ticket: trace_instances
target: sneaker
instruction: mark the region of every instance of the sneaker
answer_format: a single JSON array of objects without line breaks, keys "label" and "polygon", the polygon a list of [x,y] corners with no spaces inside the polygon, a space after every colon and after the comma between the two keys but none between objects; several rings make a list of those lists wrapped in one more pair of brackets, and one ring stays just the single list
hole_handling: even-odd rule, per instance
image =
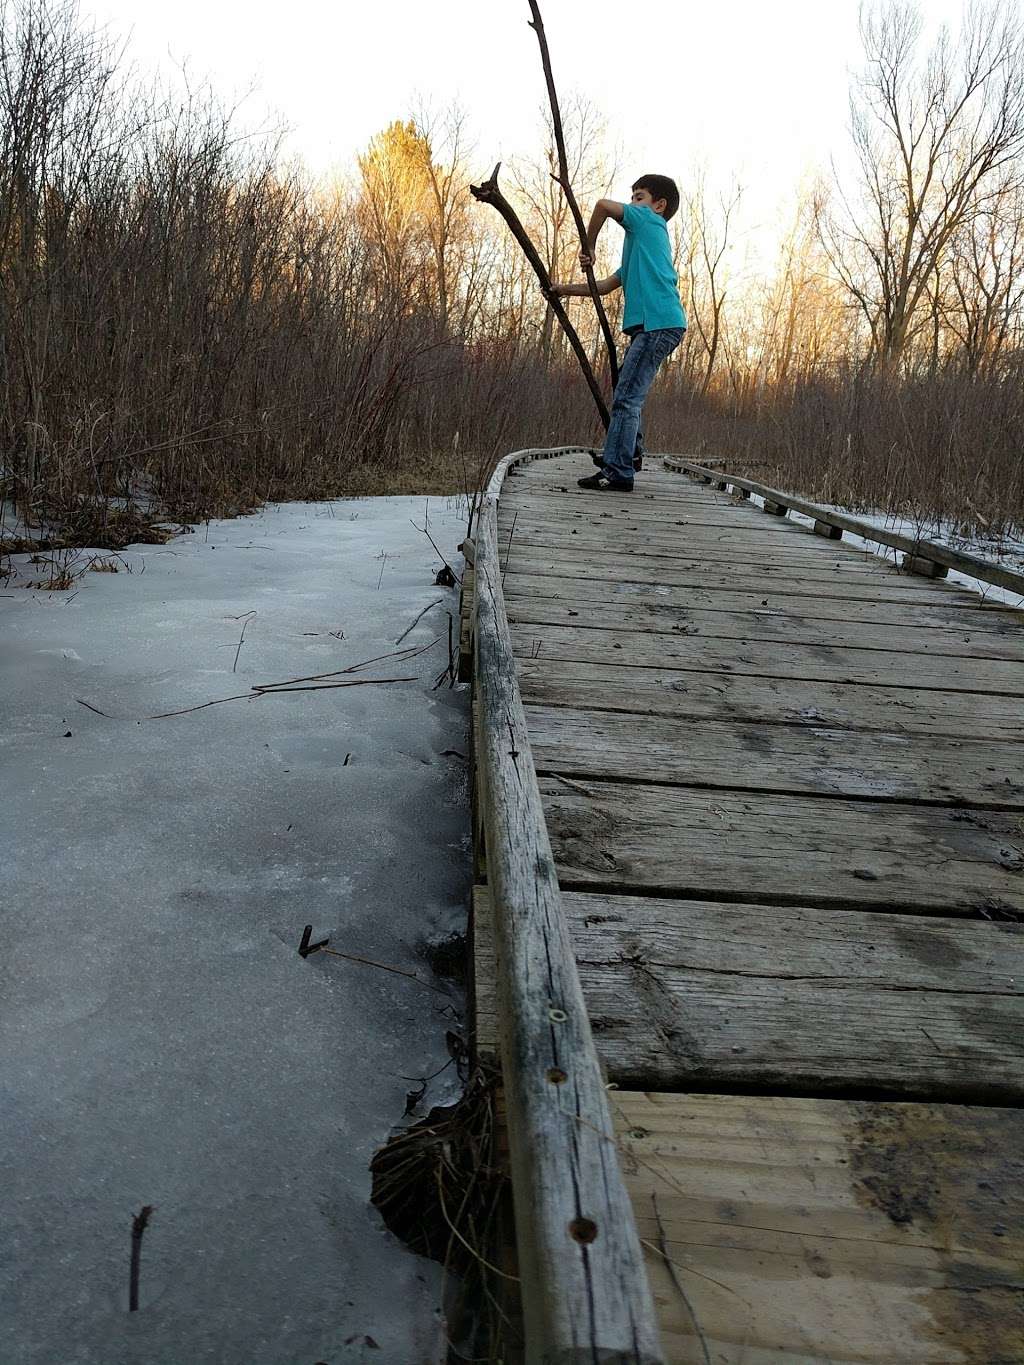
[{"label": "sneaker", "polygon": [[[589,453],[594,464],[599,468],[603,468],[603,452],[599,452],[595,450],[591,449]],[[633,460],[633,469],[637,472],[641,471],[643,466],[643,458],[642,454],[636,454]]]},{"label": "sneaker", "polygon": [[592,476],[578,480],[578,486],[585,489],[595,491],[633,492],[633,483],[609,479],[604,473],[598,473]]}]

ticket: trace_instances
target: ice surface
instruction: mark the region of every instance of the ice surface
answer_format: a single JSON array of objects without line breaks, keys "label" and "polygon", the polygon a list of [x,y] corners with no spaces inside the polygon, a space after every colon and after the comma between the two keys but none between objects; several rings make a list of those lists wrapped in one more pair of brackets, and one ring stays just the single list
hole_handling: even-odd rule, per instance
[{"label": "ice surface", "polygon": [[[444,1037],[462,1003],[419,955],[425,939],[463,926],[470,875],[465,691],[431,687],[447,660],[447,609],[457,617],[457,591],[433,585],[440,559],[409,518],[424,524],[453,563],[466,516],[453,500],[384,498],[275,507],[122,554],[132,573],[84,573],[70,592],[50,594],[17,586],[34,571],[23,556],[0,601],[0,834],[4,955],[0,1180],[0,1361],[14,1365],[199,1365],[290,1365],[357,1361],[417,1365],[441,1358],[440,1269],[397,1244],[369,1204],[369,1159],[402,1115],[407,1093],[448,1060]],[[335,670],[389,651],[420,609],[440,597],[402,645],[444,641],[408,663],[385,660],[355,677],[414,677],[416,681],[238,700],[162,720],[147,717],[247,691],[250,685]],[[302,961],[296,947],[306,922],[333,947],[413,972],[447,991],[321,954]],[[144,1203],[156,1208],[143,1242],[139,1313],[126,1312],[131,1218]],[[454,1094],[453,1067],[430,1084],[423,1108]]]}]

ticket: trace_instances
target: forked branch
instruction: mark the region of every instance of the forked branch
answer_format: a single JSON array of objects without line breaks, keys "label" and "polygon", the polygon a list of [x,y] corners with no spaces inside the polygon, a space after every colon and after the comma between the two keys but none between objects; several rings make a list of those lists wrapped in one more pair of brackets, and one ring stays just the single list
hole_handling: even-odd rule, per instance
[{"label": "forked branch", "polygon": [[551,281],[544,264],[514,209],[500,190],[498,183],[500,167],[498,162],[490,179],[477,186],[470,186],[473,197],[480,202],[492,205],[502,216],[533,269],[556,317],[571,344],[593,397],[603,424],[607,430],[610,418],[607,406],[583,345],[559,299],[550,293]]}]

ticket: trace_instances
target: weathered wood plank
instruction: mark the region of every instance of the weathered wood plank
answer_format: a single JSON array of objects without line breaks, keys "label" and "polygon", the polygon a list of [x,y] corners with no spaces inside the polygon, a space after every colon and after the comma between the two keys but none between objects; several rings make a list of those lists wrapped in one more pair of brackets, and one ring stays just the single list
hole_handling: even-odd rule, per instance
[{"label": "weathered wood plank", "polygon": [[741,613],[696,610],[657,603],[607,602],[595,609],[595,603],[573,597],[556,602],[526,593],[512,592],[506,582],[505,601],[510,620],[523,624],[580,625],[611,631],[642,630],[648,633],[742,640],[751,639],[885,650],[890,652],[1014,660],[1024,664],[1024,629],[999,633],[972,630],[966,625],[958,629],[917,628],[913,612],[907,612],[903,621],[889,625],[838,620],[824,622],[779,610],[762,609]]},{"label": "weathered wood plank", "polygon": [[486,841],[487,871],[495,905],[502,1067],[528,1359],[559,1365],[603,1357],[623,1365],[656,1365],[663,1360],[639,1242],[612,1144],[607,1139],[611,1124],[605,1088],[593,1042],[559,893],[516,680],[502,597],[494,501],[507,460],[493,479],[477,523],[475,582],[475,685],[479,706],[476,757]]},{"label": "weathered wood plank", "polygon": [[609,546],[626,537],[652,545],[691,546],[696,550],[722,544],[723,533],[745,554],[758,550],[769,550],[778,555],[790,554],[812,560],[855,559],[882,565],[896,563],[893,556],[886,557],[855,545],[825,544],[803,525],[772,520],[751,525],[745,517],[731,520],[717,518],[713,512],[702,522],[671,516],[612,517],[608,518],[544,514],[514,506],[507,509],[499,519],[499,535],[504,545],[515,521],[516,535],[528,533],[557,540],[569,536],[583,545]]},{"label": "weathered wood plank", "polygon": [[[738,546],[732,536],[719,533],[702,545],[689,538],[673,543],[666,538],[654,539],[625,531],[602,538],[535,530],[517,523],[511,543],[510,565],[518,553],[535,554],[539,551],[557,551],[559,557],[582,556],[594,567],[601,567],[609,556],[641,555],[650,575],[656,577],[662,568],[693,564],[711,566],[734,565],[745,576],[776,576],[802,579],[809,589],[820,578],[840,578],[865,583],[896,576],[896,571],[877,556],[853,553],[838,560],[835,555],[800,546],[786,552],[767,550],[762,546]],[[501,541],[503,557],[509,542],[506,535]]]},{"label": "weathered wood plank", "polygon": [[[576,481],[581,475],[593,472],[593,465],[581,463],[532,472],[522,479],[517,476],[510,491],[514,497],[524,492],[550,495],[553,500],[561,495],[565,503],[608,508],[612,506],[634,507],[646,501],[675,499],[681,502],[692,502],[701,500],[727,507],[735,504],[732,495],[711,488],[679,483],[677,475],[645,470],[631,494],[605,493],[596,494],[577,488]],[[676,486],[671,485],[674,477],[677,481]]]},{"label": "weathered wood plank", "polygon": [[[601,556],[600,565],[561,546],[549,551],[529,550],[514,543],[508,556],[508,573],[524,572],[557,577],[575,578],[590,571],[598,578],[617,577],[623,582],[634,581],[639,571],[645,573],[650,583],[708,591],[720,587],[729,591],[760,593],[763,598],[785,596],[850,599],[864,601],[931,605],[978,604],[979,596],[962,587],[891,573],[862,584],[849,576],[819,575],[812,581],[806,575],[770,575],[733,568],[724,573],[720,564],[707,560],[681,561],[648,569],[637,555]],[[506,556],[503,547],[503,567]]]},{"label": "weathered wood plank", "polygon": [[769,725],[775,724],[970,737],[980,731],[995,742],[1024,742],[1024,712],[1019,699],[975,693],[846,684],[589,663],[540,658],[531,661],[528,650],[516,660],[522,693],[529,703],[568,707],[598,708],[640,715],[662,715]]},{"label": "weathered wood plank", "polygon": [[[562,774],[539,779],[555,857],[573,913],[585,907],[576,943],[605,1061],[664,1084],[869,1088],[902,1095],[1021,1096],[1018,966],[1021,926],[955,916],[1019,917],[1024,911],[1024,851],[1019,812],[917,804],[915,794],[930,787],[949,800],[982,800],[1024,736],[1024,680],[1014,639],[1002,655],[994,630],[916,615],[931,610],[966,619],[977,595],[906,575],[703,487],[670,491],[656,472],[628,498],[553,491],[579,476],[576,457],[517,475],[501,513],[500,554],[514,593],[517,578],[592,580],[577,599],[595,617],[614,592],[612,611],[585,628],[556,625],[550,596],[539,621],[513,628],[522,693],[530,702],[537,756]],[[947,1192],[941,1161],[977,1180],[978,1153],[948,1137],[907,1127],[925,1107],[842,1105],[857,1131],[834,1162],[840,1197],[823,1176],[822,1124],[841,1110],[788,1111],[771,1138],[772,1101],[756,1099],[757,1114],[731,1126],[721,1110],[702,1131],[693,1106],[673,1114],[651,1162],[635,1155],[634,1179],[659,1169],[659,1214],[643,1224],[649,1249],[666,1239],[686,1301],[655,1252],[662,1319],[670,1301],[671,1358],[729,1365],[810,1365],[819,1361],[1014,1362],[1023,1357],[999,1315],[1014,1271],[1001,1262],[1000,1209],[984,1209],[986,1245],[962,1226],[978,1212],[973,1183]],[[781,608],[817,625],[745,626],[736,608]],[[1021,1151],[1019,1119],[987,1128],[981,1146]],[[630,612],[658,589],[683,598],[667,632],[663,613]],[[736,1171],[733,1145],[756,1133],[762,1169]],[[772,766],[795,788],[805,774],[827,798],[770,788]],[[953,742],[902,744],[907,735],[973,736],[962,763]],[[663,1173],[688,1142],[681,1165],[699,1176],[689,1188]],[[819,1135],[814,1149],[794,1150],[804,1116]],[[642,1143],[653,1129],[627,1116],[622,1131]],[[961,658],[955,632],[985,640]],[[735,1182],[726,1195],[714,1186],[723,1168]],[[631,780],[601,781],[600,762]],[[615,588],[591,599],[596,573]],[[708,1160],[694,1147],[710,1127]],[[889,800],[849,799],[847,788]],[[661,717],[648,726],[627,712]],[[540,725],[531,703],[547,701]],[[613,1091],[615,1102],[648,1101]],[[690,1281],[710,1298],[696,1304]]]},{"label": "weathered wood plank", "polygon": [[658,635],[635,631],[613,632],[579,626],[520,625],[510,613],[510,625],[514,650],[518,656],[615,664],[617,654],[635,666],[676,667],[689,670],[823,681],[901,686],[918,689],[958,690],[1014,696],[1024,696],[1024,668],[1016,661],[905,654],[898,651],[852,648],[840,645],[785,643],[754,639],[730,640],[678,635]]},{"label": "weathered wood plank", "polygon": [[[609,1076],[619,1087],[676,1090],[749,1086],[775,1093],[874,1091],[901,1097],[957,1099],[990,1103],[1020,1103],[1024,1091],[1024,926],[801,907],[789,908],[566,892],[563,897],[596,1044]],[[496,1034],[490,907],[486,889],[478,887],[473,898],[477,967],[476,1042],[481,1051],[494,1050]]]},{"label": "weathered wood plank", "polygon": [[[765,511],[776,506],[784,511],[789,509],[902,551],[909,557],[911,572],[924,572],[913,567],[914,560],[929,561],[946,569],[950,568],[972,576],[982,582],[993,584],[1015,592],[1024,593],[1024,573],[1014,571],[965,552],[941,545],[921,537],[909,537],[891,530],[878,528],[856,517],[827,509],[799,497],[738,476],[726,476],[730,484],[765,498]],[[693,473],[694,465],[670,456],[667,466]]]},{"label": "weathered wood plank", "polygon": [[504,531],[515,515],[526,524],[550,528],[558,524],[578,528],[610,530],[627,526],[653,531],[664,530],[678,535],[719,530],[724,527],[744,537],[760,539],[779,545],[793,541],[814,548],[817,543],[805,523],[764,518],[759,508],[729,500],[700,504],[659,499],[612,512],[597,510],[588,502],[566,505],[557,498],[512,496],[504,500],[499,510],[499,529]]},{"label": "weathered wood plank", "polygon": [[865,733],[811,726],[760,725],[710,722],[694,727],[692,720],[526,704],[526,715],[537,772],[558,773],[572,777],[626,778],[655,783],[875,799],[1024,809],[1024,754],[1017,744],[998,744],[983,738],[964,741],[877,731]]},{"label": "weathered wood plank", "polygon": [[1024,1218],[1024,1114],[1014,1109],[618,1092],[615,1097],[616,1122],[627,1178],[646,1247],[668,1355],[678,1365],[886,1365],[1017,1365],[1024,1357],[1024,1300],[1020,1292]]},{"label": "weathered wood plank", "polygon": [[777,903],[880,907],[899,912],[1024,917],[1024,848],[1019,815],[959,808],[890,805],[883,812],[872,802],[590,781],[585,784],[588,795],[550,775],[538,779],[560,883],[571,889],[601,888],[731,900],[755,899]]},{"label": "weathered wood plank", "polygon": [[827,597],[766,594],[762,591],[734,592],[723,589],[682,588],[634,579],[627,581],[581,576],[569,578],[524,572],[508,572],[503,579],[506,600],[528,597],[537,601],[564,601],[602,606],[635,603],[642,606],[663,606],[688,612],[752,613],[757,620],[769,615],[797,620],[852,621],[888,625],[909,624],[915,629],[930,628],[1024,638],[1024,611],[986,605],[974,594],[957,595],[937,606],[902,599],[896,602]]}]

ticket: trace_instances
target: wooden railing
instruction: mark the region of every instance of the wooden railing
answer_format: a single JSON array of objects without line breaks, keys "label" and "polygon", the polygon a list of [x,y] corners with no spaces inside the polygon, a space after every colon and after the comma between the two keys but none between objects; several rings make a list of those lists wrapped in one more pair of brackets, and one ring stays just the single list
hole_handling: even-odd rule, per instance
[{"label": "wooden railing", "polygon": [[595,1049],[559,889],[518,686],[503,595],[496,509],[503,479],[515,465],[581,448],[519,451],[501,461],[485,493],[478,516],[473,547],[475,579],[474,654],[476,773],[485,840],[487,875],[494,919],[500,1051],[505,1099],[527,1365],[660,1365],[664,1360],[632,1206],[622,1178],[606,1088]]},{"label": "wooden railing", "polygon": [[702,463],[675,456],[663,456],[665,468],[690,475],[725,490],[732,488],[747,496],[753,494],[764,499],[766,511],[780,513],[792,510],[813,519],[815,532],[837,539],[847,532],[903,552],[905,556],[902,567],[909,572],[925,574],[930,577],[944,577],[950,568],[981,582],[1000,587],[1024,596],[1024,573],[1014,571],[962,551],[920,538],[912,538],[808,501],[799,497],[712,467],[712,462]]}]

